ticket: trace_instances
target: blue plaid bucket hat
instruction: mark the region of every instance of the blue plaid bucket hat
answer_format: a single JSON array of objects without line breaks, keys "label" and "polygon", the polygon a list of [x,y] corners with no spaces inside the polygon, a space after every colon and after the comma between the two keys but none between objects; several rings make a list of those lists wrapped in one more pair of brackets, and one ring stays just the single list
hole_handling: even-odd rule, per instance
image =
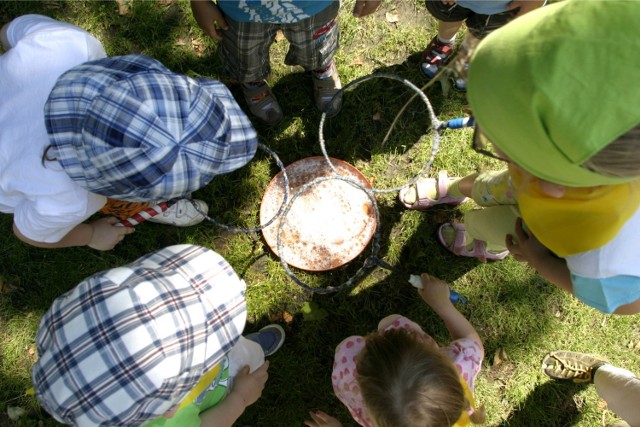
[{"label": "blue plaid bucket hat", "polygon": [[253,158],[257,148],[257,136],[255,130],[226,87],[220,82],[209,79],[195,79],[174,73],[154,59],[141,55],[128,55],[91,61],[70,69],[58,79],[45,105],[45,122],[52,149],[49,154],[58,160],[67,174],[81,186],[91,192],[124,201],[162,201],[185,196],[209,183],[215,176],[233,171],[243,166]]},{"label": "blue plaid bucket hat", "polygon": [[32,370],[32,378],[36,394],[43,407],[60,423],[79,426],[94,426],[139,425],[162,416],[179,404],[196,385],[203,375],[217,365],[239,339],[246,321],[245,284],[222,257],[209,249],[192,245],[176,245],[153,252],[125,266],[104,271],[86,279],[70,291],[55,300],[40,322],[36,339],[39,358]]}]

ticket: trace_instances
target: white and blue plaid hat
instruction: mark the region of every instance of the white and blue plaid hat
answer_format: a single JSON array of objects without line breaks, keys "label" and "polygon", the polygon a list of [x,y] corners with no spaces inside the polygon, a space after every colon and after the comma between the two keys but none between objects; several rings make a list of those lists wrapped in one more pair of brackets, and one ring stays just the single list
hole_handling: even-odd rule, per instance
[{"label": "white and blue plaid hat", "polygon": [[32,378],[36,394],[43,407],[58,421],[68,425],[85,426],[139,425],[162,416],[182,401],[204,375],[220,362],[240,337],[246,320],[245,284],[222,257],[209,249],[192,245],[175,245],[149,254],[126,266],[107,270],[86,279],[70,291],[55,300],[40,322],[36,339],[39,358],[32,370]]},{"label": "white and blue plaid hat", "polygon": [[161,201],[184,196],[206,185],[217,175],[227,173],[242,167],[252,159],[257,149],[257,133],[224,84],[210,79],[195,79],[174,73],[154,59],[141,55],[127,55],[88,62],[70,69],[58,79],[45,105],[45,122],[53,150],[49,154],[58,160],[68,175],[81,186],[89,191],[119,200],[132,201]]}]

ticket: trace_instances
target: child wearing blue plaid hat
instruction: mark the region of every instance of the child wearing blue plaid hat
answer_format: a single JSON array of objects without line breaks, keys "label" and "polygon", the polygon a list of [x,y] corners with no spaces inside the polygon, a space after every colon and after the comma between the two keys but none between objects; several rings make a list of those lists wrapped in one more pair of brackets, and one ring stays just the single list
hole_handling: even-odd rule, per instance
[{"label": "child wearing blue plaid hat", "polygon": [[[207,210],[206,202],[186,200],[192,192],[209,183],[216,175],[230,172],[244,165],[254,156],[257,146],[257,136],[250,122],[224,85],[211,79],[193,79],[173,73],[157,61],[141,55],[106,58],[104,49],[98,40],[80,28],[39,15],[26,15],[15,19],[2,28],[0,35],[5,52],[0,58],[0,98],[4,101],[0,119],[0,211],[14,215],[14,233],[22,240],[35,246],[55,248],[86,245],[99,250],[110,250],[134,229],[118,226],[119,220],[155,204],[173,199],[181,199],[153,221],[181,226],[193,225],[203,220]],[[100,210],[119,217],[107,217],[85,224],[87,219]]]},{"label": "child wearing blue plaid hat", "polygon": [[[207,35],[219,41],[218,52],[223,62],[225,71],[232,80],[240,84],[244,99],[251,113],[261,121],[269,125],[276,125],[283,117],[283,111],[265,79],[270,72],[270,58],[269,51],[279,30],[289,42],[290,46],[284,62],[288,65],[298,65],[311,73],[316,107],[330,117],[338,114],[342,105],[341,97],[333,98],[342,86],[334,60],[334,56],[338,48],[339,35],[338,14],[340,4],[339,0],[289,0],[285,1],[191,0],[191,7],[197,23]],[[356,0],[352,15],[362,17],[375,12],[382,0]]]},{"label": "child wearing blue plaid hat", "polygon": [[270,325],[253,334],[241,337],[246,319],[245,284],[222,257],[209,249],[192,245],[176,245],[153,252],[125,266],[101,272],[86,279],[70,291],[55,300],[40,322],[36,339],[39,358],[31,372],[36,395],[44,408],[59,422],[70,425],[83,426],[231,426],[247,407],[259,398],[268,376],[268,364],[263,357],[273,354],[284,343],[284,331],[277,325]]}]

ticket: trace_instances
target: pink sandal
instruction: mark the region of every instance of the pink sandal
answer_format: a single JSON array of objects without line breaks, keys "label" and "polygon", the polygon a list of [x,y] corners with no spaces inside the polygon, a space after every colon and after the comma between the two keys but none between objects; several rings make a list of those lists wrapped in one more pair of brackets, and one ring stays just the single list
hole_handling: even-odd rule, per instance
[{"label": "pink sandal", "polygon": [[[450,180],[447,175],[447,171],[443,170],[438,173],[438,178],[421,178],[412,186],[404,187],[399,193],[399,199],[402,204],[409,209],[418,210],[423,210],[439,204],[459,205],[465,201],[467,197],[455,197],[447,194],[447,185]],[[425,184],[437,186],[438,199],[432,199],[427,196],[421,196],[421,192],[420,190]],[[416,191],[417,195],[416,201],[412,203],[405,202],[405,197],[410,190]]]},{"label": "pink sandal", "polygon": [[[474,240],[473,250],[468,250],[466,242],[466,229],[463,223],[445,223],[440,226],[437,233],[440,243],[448,250],[456,255],[461,256],[476,258],[485,263],[488,260],[501,260],[510,254],[508,250],[497,253],[491,252],[486,250],[486,244],[484,241]],[[453,245],[448,244],[443,235],[443,228],[447,226],[453,227],[456,232],[455,239]]]}]

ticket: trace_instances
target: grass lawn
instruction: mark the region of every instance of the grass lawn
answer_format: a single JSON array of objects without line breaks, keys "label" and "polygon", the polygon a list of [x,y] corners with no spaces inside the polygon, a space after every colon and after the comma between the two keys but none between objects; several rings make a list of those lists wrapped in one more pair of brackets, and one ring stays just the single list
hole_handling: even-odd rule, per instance
[{"label": "grass lawn", "polygon": [[[231,233],[207,222],[184,230],[145,222],[114,251],[100,252],[87,248],[48,250],[25,246],[12,235],[12,216],[0,215],[3,240],[0,250],[0,425],[56,425],[24,391],[30,387],[30,368],[36,357],[34,339],[38,321],[53,299],[97,271],[125,264],[157,248],[186,242],[210,247],[222,254],[248,284],[249,321],[245,330],[250,333],[275,320],[287,329],[287,343],[271,360],[270,377],[261,400],[248,408],[236,425],[250,426],[301,426],[308,410],[321,409],[340,418],[345,426],[355,425],[344,406],[334,396],[330,381],[334,347],[347,336],[371,332],[383,316],[398,312],[416,321],[442,345],[449,341],[443,324],[407,283],[408,275],[424,271],[446,280],[470,302],[458,307],[477,329],[485,344],[486,356],[476,387],[476,400],[486,405],[487,426],[602,426],[616,419],[592,387],[556,384],[540,372],[540,360],[547,351],[563,349],[604,354],[617,365],[640,373],[640,324],[638,316],[610,317],[587,307],[552,286],[531,269],[513,259],[487,264],[453,256],[440,246],[434,235],[439,223],[461,218],[469,203],[458,208],[438,207],[424,213],[405,210],[394,193],[378,195],[381,246],[378,257],[396,268],[392,271],[374,267],[352,288],[324,296],[300,288],[288,276],[259,233]],[[192,17],[187,1],[162,0],[123,3],[109,2],[0,2],[0,24],[25,13],[39,13],[78,25],[100,38],[110,56],[139,52],[154,57],[174,71],[193,76],[221,78],[222,67],[215,53],[215,42],[203,36]],[[413,93],[394,79],[368,80],[345,94],[344,110],[325,124],[328,154],[353,164],[379,188],[397,187],[414,177],[429,158],[431,147],[430,123],[425,106],[415,99],[399,118],[387,141],[382,142],[395,117]],[[386,0],[375,15],[361,20],[351,17],[353,0],[345,0],[340,11],[341,48],[336,58],[343,84],[376,71],[399,75],[422,87],[425,82],[417,67],[418,58],[436,29],[421,0]],[[269,81],[287,117],[275,128],[257,127],[262,142],[276,152],[285,164],[321,153],[318,137],[319,113],[314,109],[310,76],[283,64],[288,42],[280,40],[272,46],[272,72]],[[211,216],[222,223],[247,228],[258,224],[259,206],[266,186],[278,170],[268,156],[261,152],[240,171],[221,177],[193,195],[208,202]],[[471,130],[444,131],[439,152],[429,173],[432,177],[443,167],[453,176],[499,166],[469,150]],[[368,247],[363,254],[342,268],[327,273],[295,273],[311,287],[340,286],[361,267],[372,250]],[[425,89],[439,119],[460,117],[466,106],[464,94],[449,92],[445,97],[439,83]],[[7,416],[8,407],[22,407],[27,413],[14,424]]]}]

